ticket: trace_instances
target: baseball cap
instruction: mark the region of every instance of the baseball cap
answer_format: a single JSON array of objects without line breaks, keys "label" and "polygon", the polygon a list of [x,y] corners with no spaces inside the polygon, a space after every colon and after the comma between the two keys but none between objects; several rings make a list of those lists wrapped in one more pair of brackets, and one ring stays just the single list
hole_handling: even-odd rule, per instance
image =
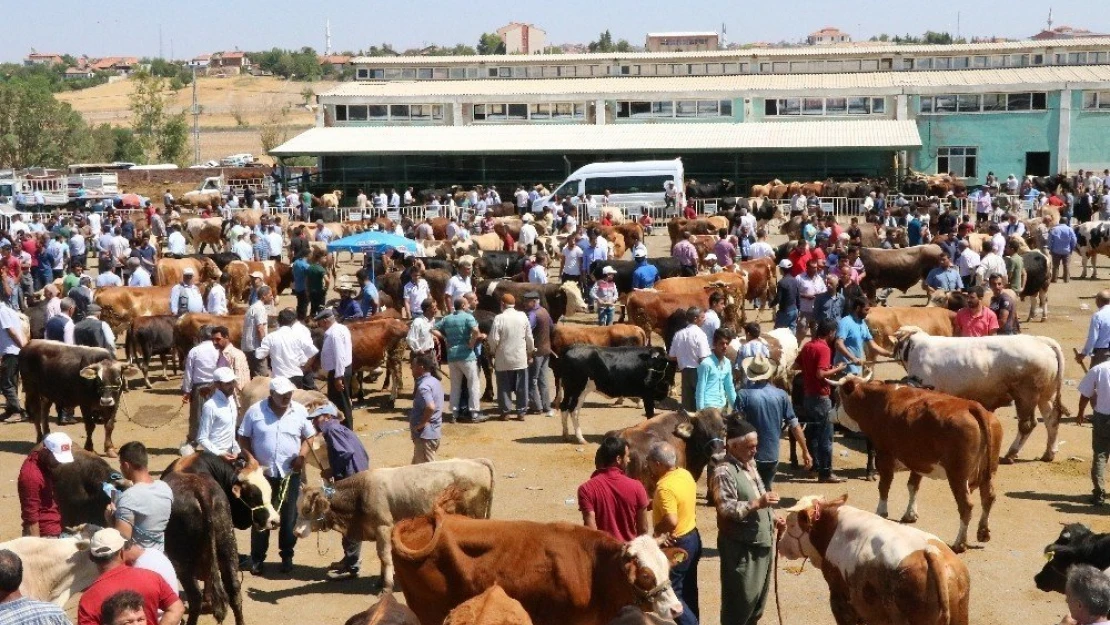
[{"label": "baseball cap", "polygon": [[101,311],[101,307],[94,303],[89,303],[86,308],[86,314],[91,316],[92,315],[99,314]]},{"label": "baseball cap", "polygon": [[783,259],[778,265],[780,269],[788,270],[792,268],[793,264],[789,259]]},{"label": "baseball cap", "polygon": [[310,415],[311,420],[320,416],[327,415],[333,417],[338,417],[339,413],[337,408],[332,402],[328,402],[314,409]]},{"label": "baseball cap", "polygon": [[270,391],[282,395],[294,392],[296,388],[288,378],[279,376],[271,379],[270,386]]},{"label": "baseball cap", "polygon": [[318,321],[326,319],[331,319],[335,317],[334,310],[330,308],[326,308],[317,313],[318,314],[313,318]]},{"label": "baseball cap", "polygon": [[233,370],[228,367],[219,367],[214,372],[214,377],[217,382],[224,383],[228,383],[236,381],[236,376]]},{"label": "baseball cap", "polygon": [[72,451],[72,441],[69,435],[63,432],[54,432],[45,437],[43,442],[44,446],[53,456],[59,463],[67,464],[74,461],[74,457]]},{"label": "baseball cap", "polygon": [[524,294],[524,300],[536,300],[540,299],[540,294],[535,291],[529,291]]},{"label": "baseball cap", "polygon": [[183,270],[183,275],[195,275],[195,270],[191,267],[185,267]]},{"label": "baseball cap", "polygon": [[705,255],[705,260],[717,260],[717,256],[713,253],[712,253]]},{"label": "baseball cap", "polygon": [[91,554],[95,557],[102,558],[116,554],[125,547],[126,541],[119,531],[114,528],[105,528],[96,532],[91,539],[89,549]]},{"label": "baseball cap", "polygon": [[618,272],[611,266],[605,266],[602,270],[603,275],[604,274],[615,274]]},{"label": "baseball cap", "polygon": [[252,278],[266,279],[263,273],[259,271],[255,271],[250,274],[251,279]]},{"label": "baseball cap", "polygon": [[634,251],[633,256],[635,258],[646,258],[646,255],[647,256],[645,251],[640,249],[638,249]]}]

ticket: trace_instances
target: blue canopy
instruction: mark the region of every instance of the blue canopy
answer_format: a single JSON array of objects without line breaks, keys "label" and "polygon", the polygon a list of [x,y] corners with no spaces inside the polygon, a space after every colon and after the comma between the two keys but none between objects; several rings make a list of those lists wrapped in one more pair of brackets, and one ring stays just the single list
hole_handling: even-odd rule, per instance
[{"label": "blue canopy", "polygon": [[410,254],[415,254],[417,250],[417,241],[390,233],[375,231],[367,231],[346,237],[330,242],[327,247],[329,252],[345,251],[350,252],[359,252],[380,254],[392,249],[401,250]]}]

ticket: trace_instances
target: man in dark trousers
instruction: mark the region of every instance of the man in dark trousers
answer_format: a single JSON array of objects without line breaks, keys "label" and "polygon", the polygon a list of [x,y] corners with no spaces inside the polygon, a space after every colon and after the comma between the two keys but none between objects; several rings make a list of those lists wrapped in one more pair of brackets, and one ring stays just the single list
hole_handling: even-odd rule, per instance
[{"label": "man in dark trousers", "polygon": [[102,348],[115,355],[115,337],[108,325],[99,318],[101,310],[99,305],[92,303],[88,305],[86,318],[75,324],[73,332],[74,344]]},{"label": "man in dark trousers", "polygon": [[828,379],[833,378],[847,368],[848,362],[832,365],[832,350],[837,338],[838,322],[830,319],[818,324],[813,339],[803,346],[795,363],[795,369],[800,370],[803,377],[804,396],[803,405],[807,425],[805,431],[807,446],[813,458],[813,464],[821,483],[843,483],[844,479],[832,473],[833,420],[835,416]]},{"label": "man in dark trousers", "polygon": [[[318,408],[310,415],[316,428],[322,435],[326,444],[329,467],[322,472],[322,477],[333,483],[369,469],[369,456],[357,434],[342,424],[342,419],[336,406],[330,402]],[[342,540],[344,557],[330,565],[326,576],[333,581],[352,578],[358,575],[360,567],[361,539],[348,539],[345,535]]]}]

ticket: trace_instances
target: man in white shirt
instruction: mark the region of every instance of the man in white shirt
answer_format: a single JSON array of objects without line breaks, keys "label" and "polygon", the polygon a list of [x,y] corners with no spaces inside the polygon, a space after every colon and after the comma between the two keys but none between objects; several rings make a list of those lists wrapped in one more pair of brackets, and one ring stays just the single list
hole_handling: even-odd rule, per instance
[{"label": "man in white shirt", "polygon": [[198,313],[205,312],[202,296],[199,290],[193,282],[195,275],[194,268],[187,267],[183,270],[182,281],[171,289],[170,298],[170,306],[171,314],[180,316],[188,312]]},{"label": "man in white shirt", "polygon": [[402,201],[404,206],[411,206],[414,202],[413,191],[413,187],[408,187],[405,191],[403,195]]},{"label": "man in white shirt", "polygon": [[407,337],[407,341],[413,356],[433,352],[435,346],[433,334],[433,321],[438,311],[434,299],[429,297],[424,300],[421,305],[421,314],[413,318]]},{"label": "man in white shirt", "polygon": [[528,213],[523,216],[523,224],[520,229],[518,244],[522,247],[525,254],[531,254],[534,246],[538,237],[538,233],[534,224],[533,225],[534,218],[532,214]]},{"label": "man in white shirt", "polygon": [[302,389],[305,385],[303,367],[318,351],[311,341],[304,341],[304,335],[291,328],[296,321],[296,313],[293,309],[287,308],[280,311],[277,318],[279,329],[265,335],[254,352],[258,359],[264,361],[268,358],[272,376],[286,378]]},{"label": "man in white shirt", "polygon": [[21,233],[28,231],[28,225],[23,221],[22,214],[18,213],[14,213],[9,230],[9,234],[12,241],[16,241]]},{"label": "man in white shirt", "polygon": [[701,361],[712,352],[705,334],[700,327],[704,320],[703,311],[697,306],[687,309],[686,314],[687,326],[674,335],[668,355],[670,359],[676,363],[681,375],[681,403],[684,409],[692,414],[696,409],[695,401],[697,382],[697,368]]},{"label": "man in white shirt", "polygon": [[270,260],[280,261],[284,244],[282,233],[277,226],[270,226],[268,235],[266,235],[271,257]]},{"label": "man in white shirt", "polygon": [[[26,338],[23,333],[22,323],[16,312],[6,304],[0,304],[0,355],[0,390],[7,401],[1,421],[17,416],[21,420],[27,415],[20,403],[17,390],[19,370],[19,354],[21,349],[26,343]],[[69,329],[72,333],[72,322]]]},{"label": "man in white shirt", "polygon": [[529,195],[527,191],[525,191],[523,187],[518,187],[514,195],[516,202],[517,209],[519,214],[525,214],[529,205]]},{"label": "man in white shirt", "polygon": [[1083,422],[1087,405],[1093,401],[1094,412],[1091,421],[1093,427],[1092,438],[1093,465],[1091,471],[1093,491],[1091,503],[1100,506],[1104,504],[1105,489],[1104,474],[1107,460],[1110,455],[1110,361],[1104,361],[1090,369],[1079,383],[1078,390],[1080,397],[1078,407],[1078,423]]},{"label": "man in white shirt", "polygon": [[757,232],[757,221],[754,215],[750,213],[749,209],[745,207],[740,207],[740,222],[741,226],[748,225],[748,232]]},{"label": "man in white shirt", "polygon": [[139,258],[129,258],[127,264],[130,274],[128,281],[127,286],[132,287],[150,287],[152,284],[150,273],[142,266]]},{"label": "man in white shirt", "polygon": [[356,199],[356,207],[361,210],[365,211],[364,210],[369,207],[369,201],[365,193],[362,189],[359,189]]},{"label": "man in white shirt", "polygon": [[206,308],[209,314],[218,315],[227,315],[229,310],[226,289],[230,282],[230,274],[225,272],[220,275],[219,279],[214,281],[208,292]]},{"label": "man in white shirt", "polygon": [[[276,377],[271,380],[269,397],[248,408],[238,429],[239,445],[256,458],[271,486],[275,503],[280,502],[280,526],[278,543],[282,574],[291,572],[297,538],[294,529],[298,514],[297,504],[301,485],[301,472],[305,462],[306,440],[316,434],[304,406],[291,399],[296,387],[286,378]],[[269,545],[269,531],[251,530],[251,572],[255,575],[264,575],[264,564]]]},{"label": "man in white shirt", "polygon": [[389,198],[389,208],[400,208],[400,197],[396,190],[397,189],[392,189]]},{"label": "man in white shirt", "polygon": [[245,230],[240,232],[238,238],[232,247],[232,251],[244,262],[249,262],[253,260],[254,250],[248,238],[249,232]]},{"label": "man in white shirt", "polygon": [[263,339],[267,334],[268,324],[268,313],[267,308],[273,301],[272,289],[267,285],[263,285],[257,291],[258,299],[249,307],[244,320],[240,348],[246,355],[252,377],[268,375],[268,369],[264,358],[259,358],[256,354],[256,349],[260,346]]},{"label": "man in white shirt", "polygon": [[574,242],[573,237],[568,237],[566,244],[562,250],[562,257],[560,271],[560,278],[561,282],[572,282],[580,285],[583,250]]},{"label": "man in white shirt", "polygon": [[750,251],[752,260],[767,257],[773,257],[775,253],[774,248],[766,242],[767,234],[765,229],[761,228],[756,231],[757,241],[751,245]]},{"label": "man in white shirt", "polygon": [[528,316],[515,308],[515,296],[506,292],[502,297],[502,312],[494,318],[487,342],[490,352],[494,357],[497,382],[498,400],[502,420],[509,419],[511,394],[515,393],[515,403],[516,419],[523,421],[528,403],[528,387],[527,368],[532,354],[535,350],[534,340]]},{"label": "man in white shirt", "polygon": [[239,454],[240,447],[236,439],[236,425],[238,417],[238,403],[236,397],[236,375],[229,367],[219,367],[214,372],[213,386],[215,390],[209,399],[205,401],[200,411],[199,423],[196,438],[197,447],[201,449],[220,456],[233,462]]},{"label": "man in white shirt", "polygon": [[970,249],[968,242],[965,240],[960,240],[958,246],[960,250],[955,263],[959,271],[964,285],[967,286],[972,284],[972,277],[975,273],[981,262],[979,254]]},{"label": "man in white shirt", "polygon": [[609,243],[599,231],[594,233],[593,243],[587,265],[587,267],[592,267],[594,262],[601,261],[603,262],[609,260]]},{"label": "man in white shirt", "polygon": [[451,302],[467,293],[473,290],[471,274],[472,272],[472,266],[470,260],[459,262],[458,273],[450,278],[445,290],[445,294]]},{"label": "man in white shirt", "polygon": [[406,304],[405,308],[413,319],[421,314],[421,306],[424,300],[431,296],[430,288],[427,282],[423,277],[423,265],[417,262],[410,271],[410,282],[405,285],[403,289],[403,294]]},{"label": "man in white shirt", "polygon": [[173,258],[181,258],[185,256],[186,252],[186,240],[180,231],[180,226],[175,224],[170,226],[170,232],[167,238],[167,255]]},{"label": "man in white shirt", "polygon": [[327,396],[345,416],[345,423],[350,429],[354,429],[350,391],[352,376],[353,349],[351,335],[349,329],[338,321],[333,309],[327,308],[317,314],[315,318],[320,328],[325,330],[324,342],[320,354],[320,366],[327,374]]},{"label": "man in white shirt", "polygon": [[123,279],[118,275],[112,272],[102,272],[97,275],[96,284],[97,288],[117,286],[123,286]]},{"label": "man in white shirt", "polygon": [[808,329],[816,330],[815,311],[815,302],[817,296],[827,292],[828,288],[824,276],[820,271],[819,261],[810,258],[806,265],[806,271],[796,277],[799,288],[799,314],[796,336],[800,344]]},{"label": "man in white shirt", "polygon": [[388,199],[384,191],[384,189],[380,189],[378,193],[374,198],[374,206],[376,209],[383,210],[385,209],[388,203]]},{"label": "man in white shirt", "polygon": [[228,329],[222,325],[210,329],[209,340],[204,340],[189,351],[183,364],[182,387],[182,403],[190,403],[190,417],[187,437],[183,455],[187,455],[193,451],[188,445],[196,439],[199,423],[200,410],[215,379],[215,371],[221,367],[229,367],[236,374],[236,392],[241,392],[251,378],[245,355],[230,342]]},{"label": "man in white shirt", "polygon": [[547,271],[547,256],[541,253],[535,257],[535,261],[528,271],[528,282],[534,284],[548,284]]}]

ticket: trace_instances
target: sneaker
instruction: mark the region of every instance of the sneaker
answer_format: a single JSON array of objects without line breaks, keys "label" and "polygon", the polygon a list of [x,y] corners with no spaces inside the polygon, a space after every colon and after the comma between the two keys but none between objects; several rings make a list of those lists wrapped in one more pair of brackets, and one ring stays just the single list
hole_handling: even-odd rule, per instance
[{"label": "sneaker", "polygon": [[550,410],[549,410],[544,413],[545,417],[549,418],[553,418],[554,416],[554,411]]},{"label": "sneaker", "polygon": [[291,557],[289,558],[283,558],[278,572],[285,574],[292,572],[293,568],[293,561]]},{"label": "sneaker", "polygon": [[265,576],[265,570],[263,562],[252,562],[249,568],[250,573],[255,576]]},{"label": "sneaker", "polygon": [[827,476],[819,478],[818,482],[826,484],[840,484],[846,482],[846,479],[837,475],[832,474]]},{"label": "sneaker", "polygon": [[468,423],[475,424],[484,422],[489,420],[490,417],[481,413],[471,413],[469,417],[465,418],[460,418],[460,423]]},{"label": "sneaker", "polygon": [[326,574],[327,579],[333,581],[349,580],[358,577],[359,573],[359,567],[347,567],[345,566],[334,570],[329,570]]}]

